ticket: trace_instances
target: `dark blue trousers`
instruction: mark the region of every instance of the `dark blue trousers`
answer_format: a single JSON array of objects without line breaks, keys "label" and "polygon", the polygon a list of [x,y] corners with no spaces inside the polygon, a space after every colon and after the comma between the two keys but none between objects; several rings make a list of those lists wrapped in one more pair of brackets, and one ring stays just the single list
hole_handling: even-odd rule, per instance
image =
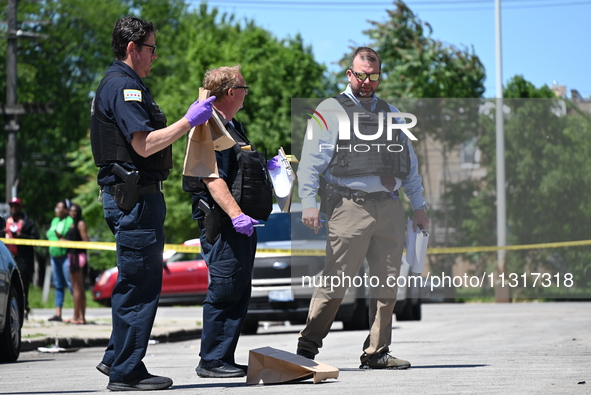
[{"label": "dark blue trousers", "polygon": [[219,239],[212,245],[206,241],[204,229],[202,229],[200,238],[201,242],[202,254],[209,268],[210,282],[207,295],[203,305],[203,324],[200,354],[201,359],[200,365],[205,368],[212,368],[226,364],[233,365],[235,361],[234,354],[250,301],[253,265],[256,251],[257,240],[256,231],[249,237],[235,231],[230,222],[221,226]]},{"label": "dark blue trousers", "polygon": [[106,221],[115,236],[117,247],[117,265],[119,273],[112,297],[112,333],[102,362],[111,366],[110,380],[127,382],[146,376],[148,372],[142,360],[145,355],[156,313],[162,285],[162,269],[164,241],[164,221],[166,214],[166,207],[162,193],[158,193],[142,196],[131,211],[121,211],[114,201],[112,195],[105,193],[103,197],[104,213]]}]

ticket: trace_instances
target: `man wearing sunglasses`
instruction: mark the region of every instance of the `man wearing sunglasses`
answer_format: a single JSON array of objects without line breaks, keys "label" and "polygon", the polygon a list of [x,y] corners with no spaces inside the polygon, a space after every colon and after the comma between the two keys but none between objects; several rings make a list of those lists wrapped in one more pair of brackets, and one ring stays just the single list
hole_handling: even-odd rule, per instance
[{"label": "man wearing sunglasses", "polygon": [[[304,143],[301,162],[298,169],[299,193],[303,205],[302,222],[316,232],[321,225],[319,210],[316,203],[317,194],[323,198],[320,208],[327,216],[327,242],[325,267],[320,276],[328,281],[316,288],[311,301],[306,325],[298,339],[297,354],[313,360],[330,329],[347,288],[345,281],[335,287],[333,279],[356,278],[365,258],[369,267],[369,275],[380,283],[371,282],[369,300],[369,334],[363,344],[360,369],[405,369],[411,366],[409,362],[390,355],[393,312],[397,293],[396,282],[391,282],[399,275],[405,236],[406,221],[398,189],[402,187],[414,210],[413,226],[428,226],[425,201],[422,196],[422,180],[418,172],[418,162],[406,135],[396,128],[390,137],[382,130],[382,134],[377,133],[380,117],[386,126],[385,114],[399,112],[396,108],[376,96],[381,76],[381,59],[372,48],[360,47],[353,52],[346,75],[350,84],[343,93],[320,103],[315,111],[326,119],[327,131],[309,121],[314,129],[308,131]],[[349,118],[351,140],[339,137],[340,119]],[[366,136],[375,136],[368,139],[359,139],[357,131]],[[403,118],[395,118],[397,123],[405,123]],[[391,150],[383,148],[391,145],[397,148]],[[319,194],[320,184],[323,188]]]},{"label": "man wearing sunglasses", "polygon": [[161,183],[168,177],[172,164],[172,143],[187,133],[191,128],[208,120],[211,115],[213,97],[205,101],[193,103],[183,118],[168,126],[166,118],[141,80],[151,74],[152,62],[156,59],[155,28],[152,23],[132,17],[124,17],[117,21],[112,33],[111,46],[116,59],[99,85],[91,109],[91,143],[95,163],[99,168],[98,177],[106,222],[113,233],[117,244],[117,264],[119,273],[112,297],[112,334],[103,358],[97,369],[109,377],[108,389],[112,391],[151,390],[165,389],[173,384],[170,378],[151,375],[143,363],[156,313],[162,284],[162,255],[164,247],[164,223],[166,210]]}]

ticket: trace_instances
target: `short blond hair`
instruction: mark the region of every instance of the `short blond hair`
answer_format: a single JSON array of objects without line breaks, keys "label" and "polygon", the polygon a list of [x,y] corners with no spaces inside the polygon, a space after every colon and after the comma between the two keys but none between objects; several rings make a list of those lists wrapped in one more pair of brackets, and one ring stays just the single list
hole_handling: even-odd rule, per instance
[{"label": "short blond hair", "polygon": [[214,69],[207,70],[204,76],[203,83],[204,88],[210,91],[210,96],[216,96],[216,101],[220,100],[227,94],[229,89],[240,85],[240,81],[238,77],[240,73],[240,65],[236,65],[234,66],[224,66]]}]

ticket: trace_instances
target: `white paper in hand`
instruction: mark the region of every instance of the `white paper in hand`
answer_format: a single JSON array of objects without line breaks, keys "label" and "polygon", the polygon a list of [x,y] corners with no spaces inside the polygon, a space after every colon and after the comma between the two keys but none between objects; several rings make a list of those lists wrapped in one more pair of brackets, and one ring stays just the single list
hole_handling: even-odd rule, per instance
[{"label": "white paper in hand", "polygon": [[409,218],[407,222],[407,245],[406,260],[414,273],[422,273],[424,269],[424,265],[426,258],[427,246],[428,248],[429,235],[426,230],[421,230],[417,228],[416,233],[413,229],[413,221]]},{"label": "white paper in hand", "polygon": [[275,195],[277,202],[280,207],[282,212],[289,212],[291,204],[291,198],[293,191],[295,180],[295,174],[292,169],[289,161],[282,147],[278,151],[278,158],[279,166],[273,169],[269,169],[269,172],[273,186]]}]

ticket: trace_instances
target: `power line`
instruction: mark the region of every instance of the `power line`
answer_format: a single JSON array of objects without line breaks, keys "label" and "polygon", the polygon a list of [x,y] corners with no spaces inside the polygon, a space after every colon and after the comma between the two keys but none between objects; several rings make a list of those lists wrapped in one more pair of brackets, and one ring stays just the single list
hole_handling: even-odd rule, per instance
[{"label": "power line", "polygon": [[[369,2],[365,3],[353,2],[303,1],[299,2],[293,1],[286,1],[280,2],[264,0],[239,1],[233,0],[209,0],[208,5],[220,8],[231,8],[235,7],[241,10],[289,11],[298,12],[322,11],[333,12],[358,12],[361,5],[363,10],[377,11],[391,9],[395,6],[392,2]],[[417,2],[408,0],[407,4],[414,11],[448,12],[469,11],[488,11],[493,10],[493,4],[488,0],[460,0],[442,1],[432,0],[424,2]],[[505,0],[506,4],[503,5],[503,11],[512,10],[557,7],[582,6],[591,5],[591,0],[564,2],[539,3],[543,0]],[[189,0],[189,3],[197,3],[197,0]],[[531,4],[535,1],[538,4]]]}]

